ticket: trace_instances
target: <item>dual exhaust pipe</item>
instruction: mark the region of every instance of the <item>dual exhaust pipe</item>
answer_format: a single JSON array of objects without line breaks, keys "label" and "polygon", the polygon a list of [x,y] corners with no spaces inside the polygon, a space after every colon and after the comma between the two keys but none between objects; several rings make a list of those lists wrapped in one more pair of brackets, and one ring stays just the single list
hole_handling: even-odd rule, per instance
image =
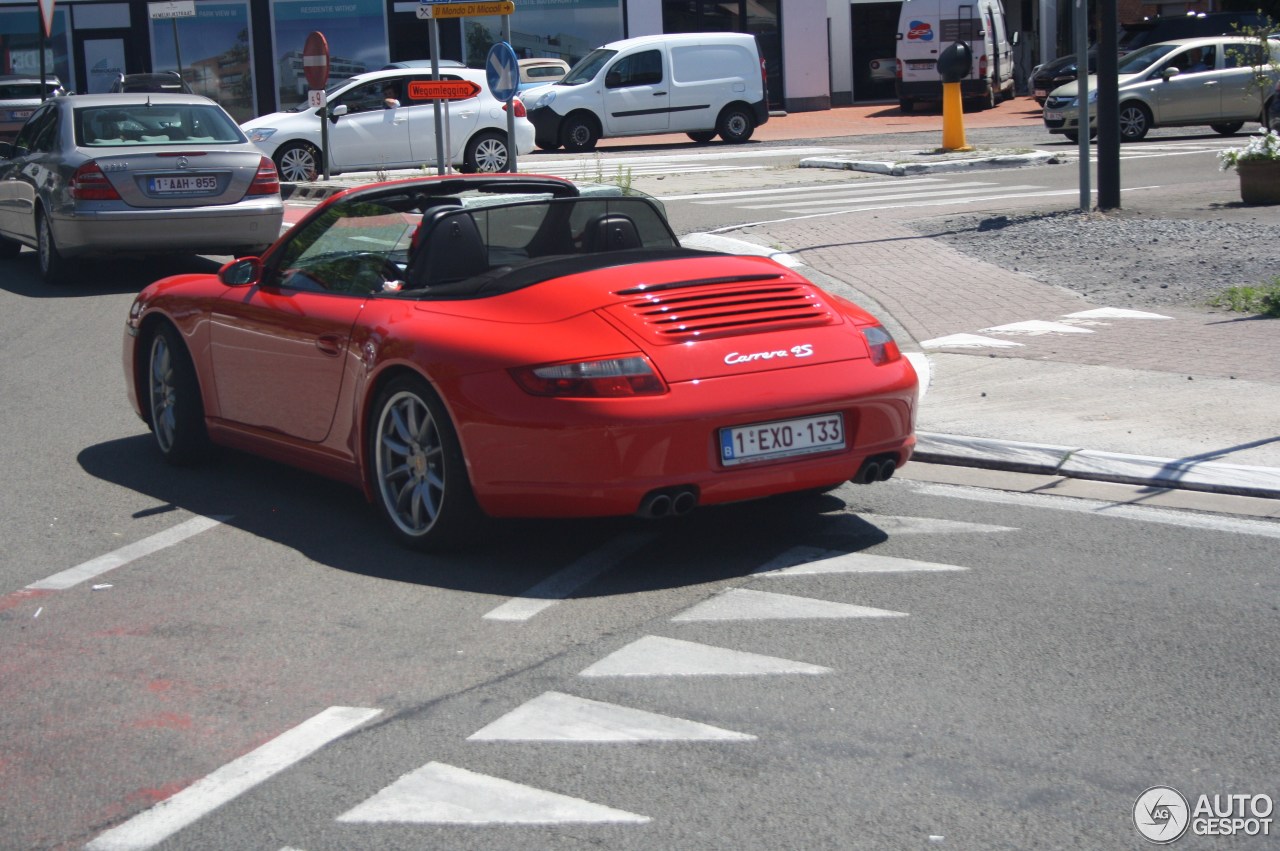
[{"label": "dual exhaust pipe", "polygon": [[645,495],[641,500],[637,515],[642,518],[657,519],[687,515],[698,505],[698,490],[692,486],[680,486],[654,490]]},{"label": "dual exhaust pipe", "polygon": [[874,456],[867,459],[852,480],[855,484],[871,484],[877,482],[886,481],[892,477],[896,469],[896,456],[892,455]]}]

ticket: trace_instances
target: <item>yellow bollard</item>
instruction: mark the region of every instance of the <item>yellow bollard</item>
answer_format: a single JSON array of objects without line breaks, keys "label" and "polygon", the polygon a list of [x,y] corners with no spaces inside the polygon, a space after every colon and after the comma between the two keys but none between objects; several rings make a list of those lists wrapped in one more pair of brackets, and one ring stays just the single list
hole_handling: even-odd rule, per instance
[{"label": "yellow bollard", "polygon": [[943,82],[943,128],[942,149],[949,151],[965,151],[972,150],[966,142],[963,124],[963,106],[959,82]]}]

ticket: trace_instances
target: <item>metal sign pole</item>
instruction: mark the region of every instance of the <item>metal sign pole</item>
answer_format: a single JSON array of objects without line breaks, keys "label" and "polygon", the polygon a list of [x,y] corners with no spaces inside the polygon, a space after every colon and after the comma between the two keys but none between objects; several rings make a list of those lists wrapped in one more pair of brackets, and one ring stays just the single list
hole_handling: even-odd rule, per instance
[{"label": "metal sign pole", "polygon": [[[446,175],[446,160],[444,146],[442,114],[441,100],[437,97],[433,102],[437,165],[437,175]],[[431,20],[430,31],[431,71],[433,79],[439,79],[439,40],[438,21],[434,16]]]},{"label": "metal sign pole", "polygon": [[[513,93],[507,101],[506,118],[507,129],[508,171],[513,174],[518,172],[516,139],[515,132],[515,111],[514,102],[517,94]],[[502,36],[504,43],[511,45],[511,34],[510,15],[503,15],[502,20]],[[519,79],[517,71],[517,84]]]},{"label": "metal sign pole", "polygon": [[176,16],[171,19],[172,27],[172,32],[175,50],[175,54],[178,74],[181,78],[183,71],[183,67],[180,50],[178,27],[178,18]]},{"label": "metal sign pole", "polygon": [[1076,0],[1074,9],[1075,21],[1074,35],[1076,44],[1077,58],[1078,147],[1080,192],[1080,207],[1083,212],[1089,212],[1092,207],[1092,195],[1090,181],[1091,156],[1090,151],[1091,135],[1090,128],[1088,44],[1088,7],[1087,0]]}]

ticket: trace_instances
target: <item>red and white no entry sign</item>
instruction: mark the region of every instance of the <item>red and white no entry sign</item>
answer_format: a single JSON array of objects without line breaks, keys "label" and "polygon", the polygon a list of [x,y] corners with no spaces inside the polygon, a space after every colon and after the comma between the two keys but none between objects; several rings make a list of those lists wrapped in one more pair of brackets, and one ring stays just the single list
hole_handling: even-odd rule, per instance
[{"label": "red and white no entry sign", "polygon": [[329,52],[327,42],[323,34],[317,31],[312,33],[307,37],[303,53],[303,69],[309,88],[315,90],[324,89],[327,83],[330,71],[329,60]]}]

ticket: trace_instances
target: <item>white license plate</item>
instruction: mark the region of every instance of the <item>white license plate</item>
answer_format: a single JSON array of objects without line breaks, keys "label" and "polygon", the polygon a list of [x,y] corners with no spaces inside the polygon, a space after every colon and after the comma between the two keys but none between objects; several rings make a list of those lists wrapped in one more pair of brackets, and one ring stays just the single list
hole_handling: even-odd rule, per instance
[{"label": "white license plate", "polygon": [[1058,121],[1063,120],[1063,114],[1059,112],[1045,112],[1043,117],[1045,121]]},{"label": "white license plate", "polygon": [[181,177],[152,177],[149,182],[149,192],[153,194],[173,194],[216,191],[218,187],[218,179],[214,176],[185,176]]},{"label": "white license plate", "polygon": [[9,112],[11,120],[24,120],[30,117],[34,110],[32,109],[27,109],[23,110],[13,110]]},{"label": "white license plate", "polygon": [[1040,98],[1047,97],[1047,90],[1041,89],[1035,89],[1033,97]]},{"label": "white license plate", "polygon": [[842,413],[833,413],[816,416],[719,429],[722,464],[728,465],[842,449],[846,446]]},{"label": "white license plate", "polygon": [[935,67],[935,62],[931,60],[925,61],[916,61],[908,60],[908,66],[914,70],[927,70]]}]

